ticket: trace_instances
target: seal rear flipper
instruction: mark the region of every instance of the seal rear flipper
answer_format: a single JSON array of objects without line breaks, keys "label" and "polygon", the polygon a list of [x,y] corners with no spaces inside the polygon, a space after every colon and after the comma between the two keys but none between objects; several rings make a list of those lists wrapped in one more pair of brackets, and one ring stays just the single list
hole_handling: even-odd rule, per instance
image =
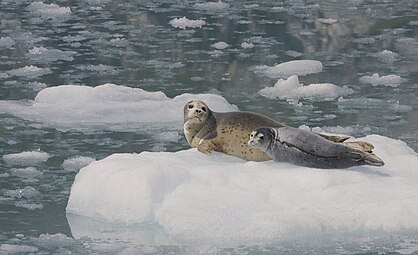
[{"label": "seal rear flipper", "polygon": [[377,166],[384,166],[384,164],[383,160],[378,157],[375,154],[371,153],[367,153],[366,151],[365,155],[364,160],[368,165]]},{"label": "seal rear flipper", "polygon": [[314,134],[317,134],[322,137],[330,141],[337,143],[342,143],[350,138],[351,137],[344,137],[332,135],[328,135],[316,133]]}]

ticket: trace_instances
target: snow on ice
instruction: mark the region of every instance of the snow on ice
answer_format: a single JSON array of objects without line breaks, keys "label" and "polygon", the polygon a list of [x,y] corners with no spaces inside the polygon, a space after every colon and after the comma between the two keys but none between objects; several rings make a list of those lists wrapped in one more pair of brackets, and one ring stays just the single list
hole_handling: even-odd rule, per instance
[{"label": "snow on ice", "polygon": [[280,78],[273,87],[266,87],[257,92],[261,95],[268,98],[292,99],[307,98],[312,99],[331,100],[339,97],[340,96],[352,94],[354,91],[346,86],[340,87],[330,83],[312,84],[306,85],[300,84],[297,76],[293,75],[286,80]]},{"label": "snow on ice", "polygon": [[55,21],[68,18],[71,13],[71,9],[68,7],[60,7],[59,5],[55,4],[46,4],[42,2],[32,2],[26,9],[30,12],[35,16],[40,18],[44,20],[53,20]]},{"label": "snow on ice", "polygon": [[304,75],[321,72],[323,68],[321,61],[311,60],[294,60],[292,61],[284,62],[279,64],[272,67],[266,66],[265,65],[261,66],[256,66],[255,68],[256,72],[259,72],[264,74],[271,78],[287,78],[293,75],[303,76]]},{"label": "snow on ice", "polygon": [[186,93],[172,98],[167,97],[163,92],[150,92],[137,88],[133,88],[111,84],[107,84],[94,87],[67,85],[47,88],[39,92],[34,101],[30,103],[10,100],[0,101],[0,112],[11,114],[24,119],[37,122],[63,130],[75,129],[88,132],[98,130],[143,130],[145,126],[149,129],[170,129],[181,130],[183,123],[183,107],[188,101],[197,99],[204,100],[215,111],[232,111],[237,110],[236,106],[229,104],[222,96],[211,94],[190,94]]},{"label": "snow on ice", "polygon": [[[323,233],[388,233],[418,229],[418,172],[416,168],[418,155],[402,141],[375,135],[360,138],[375,145],[375,151],[387,164],[383,167],[355,167],[343,170],[325,170],[308,168],[270,161],[266,162],[248,162],[219,153],[203,154],[194,149],[175,152],[143,152],[139,154],[116,154],[95,162],[80,170],[72,186],[67,208],[70,226],[74,236],[103,236],[103,228],[122,223],[139,229],[143,226],[153,226],[158,229],[155,238],[165,235],[183,243],[226,243],[264,243],[296,236],[300,233],[316,235]],[[77,220],[77,214],[107,224],[103,225],[88,224]]]}]

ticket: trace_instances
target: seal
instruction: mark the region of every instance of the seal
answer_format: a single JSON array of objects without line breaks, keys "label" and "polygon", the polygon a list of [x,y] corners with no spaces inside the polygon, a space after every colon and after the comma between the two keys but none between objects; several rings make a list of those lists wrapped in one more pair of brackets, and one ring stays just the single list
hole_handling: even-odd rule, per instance
[{"label": "seal", "polygon": [[[266,116],[257,113],[249,112],[228,112],[222,113],[211,111],[205,102],[199,100],[195,100],[187,103],[184,107],[184,133],[187,140],[191,147],[196,148],[201,152],[206,154],[215,151],[238,157],[245,160],[254,161],[262,161],[271,160],[271,157],[261,150],[252,147],[248,145],[248,139],[252,131],[256,128],[264,126],[275,127],[282,127],[286,126]],[[336,142],[343,142],[350,137],[329,136],[321,135],[326,139]],[[359,144],[354,142],[351,146],[369,146],[369,144]]]},{"label": "seal", "polygon": [[256,128],[250,135],[248,143],[251,147],[259,149],[267,154],[275,161],[291,163],[296,165],[310,167],[326,169],[339,169],[362,165],[381,166],[385,163],[372,152],[359,149],[348,146],[342,143],[336,143],[328,140],[312,132],[286,126],[277,128],[267,127]]}]

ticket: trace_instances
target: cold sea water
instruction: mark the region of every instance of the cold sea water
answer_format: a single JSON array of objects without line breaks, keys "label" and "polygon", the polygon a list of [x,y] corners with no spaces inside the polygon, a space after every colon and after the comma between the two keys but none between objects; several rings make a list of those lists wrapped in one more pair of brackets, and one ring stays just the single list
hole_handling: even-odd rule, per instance
[{"label": "cold sea water", "polygon": [[[403,231],[391,231],[365,226],[362,232],[349,233],[325,231],[320,235],[307,235],[301,227],[296,235],[273,238],[266,242],[211,243],[200,240],[199,244],[183,243],[178,233],[169,244],[149,241],[159,238],[129,238],[136,224],[102,230],[115,232],[105,238],[87,231],[80,237],[73,232],[76,226],[95,226],[96,219],[85,218],[77,222],[77,217],[65,213],[71,187],[80,168],[116,153],[173,152],[190,149],[182,133],[182,101],[175,96],[193,98],[193,94],[211,94],[227,100],[229,108],[262,113],[294,127],[306,126],[326,132],[358,137],[377,135],[402,141],[418,152],[418,2],[414,0],[367,1],[363,0],[335,1],[296,0],[282,1],[224,1],[214,2],[192,1],[113,1],[107,0],[57,1],[1,0],[0,8],[0,254],[354,254],[410,254],[418,252],[418,228],[410,227]],[[145,232],[156,236],[165,231],[164,226],[150,224]],[[295,62],[296,66],[277,66],[293,60],[315,60]],[[96,91],[82,90],[86,87],[98,87],[105,84],[109,84]],[[139,99],[153,102],[141,109]],[[397,190],[403,187],[392,186],[387,188]]]}]

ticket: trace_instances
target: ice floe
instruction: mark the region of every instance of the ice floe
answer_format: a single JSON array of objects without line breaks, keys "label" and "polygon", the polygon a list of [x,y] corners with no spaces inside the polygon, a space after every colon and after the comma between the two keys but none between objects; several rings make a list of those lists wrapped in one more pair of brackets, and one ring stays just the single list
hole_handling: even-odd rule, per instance
[{"label": "ice floe", "polygon": [[222,41],[218,42],[213,44],[211,44],[211,48],[212,47],[219,50],[225,49],[229,47],[230,45]]},{"label": "ice floe", "polygon": [[38,191],[34,188],[30,186],[26,186],[25,188],[21,189],[12,190],[8,190],[4,191],[4,195],[8,197],[15,198],[29,198],[36,197],[40,195],[40,192]]},{"label": "ice floe", "polygon": [[83,167],[87,166],[87,165],[96,160],[94,158],[81,156],[77,156],[65,160],[62,165],[65,171],[77,171]]},{"label": "ice floe", "polygon": [[1,244],[0,247],[0,252],[3,254],[32,254],[36,252],[38,252],[38,248],[33,246],[25,245],[6,244]]},{"label": "ice floe", "polygon": [[311,99],[324,100],[332,100],[337,98],[341,96],[352,94],[354,91],[346,86],[340,87],[330,83],[325,83],[304,85],[299,82],[298,76],[294,75],[285,80],[280,78],[273,87],[266,87],[260,90],[258,93],[263,96],[267,98],[294,99],[307,98]]},{"label": "ice floe", "polygon": [[371,76],[363,76],[359,78],[360,82],[372,84],[370,85],[375,86],[381,85],[391,87],[397,87],[402,83],[406,81],[406,79],[401,77],[397,75],[392,74],[384,76],[379,76],[379,74],[375,73]]},{"label": "ice floe", "polygon": [[62,130],[74,129],[83,131],[110,130],[126,131],[131,130],[144,130],[144,126],[149,130],[162,129],[167,131],[171,129],[181,130],[183,125],[183,107],[188,101],[198,99],[206,101],[214,111],[235,111],[237,107],[228,103],[222,96],[211,94],[182,94],[171,99],[161,92],[150,92],[137,88],[133,88],[111,84],[106,84],[95,87],[68,85],[47,88],[39,92],[34,101],[26,102],[6,100],[0,102],[0,112],[10,114],[28,120],[41,123]]},{"label": "ice floe", "polygon": [[33,78],[41,76],[52,73],[51,69],[49,68],[41,68],[36,66],[30,65],[31,66],[27,66],[11,70],[6,72],[9,76],[15,76],[22,77]]},{"label": "ice floe", "polygon": [[223,10],[229,8],[230,5],[227,3],[220,1],[216,2],[212,2],[198,3],[194,5],[195,8],[205,10],[216,11]]},{"label": "ice floe", "polygon": [[389,50],[384,50],[376,54],[376,56],[386,63],[391,64],[398,59],[398,54]]},{"label": "ice floe", "polygon": [[200,28],[207,23],[205,21],[200,19],[196,20],[191,20],[185,17],[181,17],[183,18],[175,18],[171,20],[170,20],[169,24],[175,28],[185,29],[188,28]]},{"label": "ice floe", "polygon": [[9,49],[13,47],[16,43],[12,38],[8,37],[1,37],[0,40],[0,49],[5,48],[9,48]]},{"label": "ice floe", "polygon": [[47,152],[35,151],[26,151],[24,152],[17,153],[11,154],[7,154],[2,156],[3,161],[7,163],[7,164],[14,165],[29,166],[43,162],[47,161],[50,157],[50,154],[46,153]]},{"label": "ice floe", "polygon": [[266,66],[256,66],[255,68],[256,72],[262,73],[272,78],[287,78],[293,75],[297,75],[301,76],[309,74],[321,72],[323,68],[321,61],[311,60],[294,60],[292,61],[284,62],[279,64],[272,67]]},{"label": "ice floe", "polygon": [[242,44],[241,42],[241,47],[244,49],[249,49],[254,48],[254,44],[250,42],[243,42]]},{"label": "ice floe", "polygon": [[38,62],[46,63],[53,62],[59,60],[72,61],[74,60],[73,55],[74,55],[78,52],[72,51],[64,51],[56,49],[48,49],[44,47],[40,46],[42,47],[35,47],[29,50],[29,52],[27,55],[30,59],[35,61]]},{"label": "ice floe", "polygon": [[36,167],[29,167],[25,168],[14,168],[10,170],[11,175],[13,176],[30,179],[41,176],[43,173],[35,168]]},{"label": "ice floe", "polygon": [[139,228],[145,223],[160,226],[160,231],[178,241],[188,243],[223,243],[227,244],[238,243],[246,244],[285,239],[299,234],[344,233],[388,233],[402,231],[418,230],[418,172],[416,168],[418,161],[418,155],[402,141],[376,135],[359,138],[375,145],[375,153],[385,161],[386,165],[380,168],[363,166],[342,170],[326,170],[307,168],[272,161],[264,162],[248,162],[218,153],[205,155],[194,149],[175,152],[143,152],[139,154],[114,154],[102,160],[94,162],[79,171],[72,186],[67,208],[67,215],[79,215],[106,223],[98,226],[74,219],[69,221],[72,233],[88,235],[95,237],[103,235],[103,227],[122,223]]},{"label": "ice floe", "polygon": [[68,7],[60,7],[59,5],[55,4],[46,4],[42,2],[32,2],[27,8],[28,11],[33,15],[42,19],[43,20],[53,20],[55,21],[63,19],[67,19],[71,13],[71,9]]}]

